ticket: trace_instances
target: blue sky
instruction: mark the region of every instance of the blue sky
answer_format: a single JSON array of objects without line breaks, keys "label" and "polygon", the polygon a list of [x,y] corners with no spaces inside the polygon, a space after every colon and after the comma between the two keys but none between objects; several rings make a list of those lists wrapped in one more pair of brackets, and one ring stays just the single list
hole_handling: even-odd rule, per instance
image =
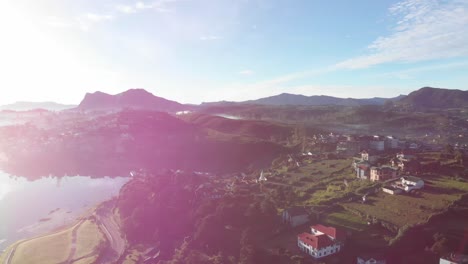
[{"label": "blue sky", "polygon": [[223,100],[247,100],[286,92],[308,95],[327,95],[358,98],[379,96],[390,97],[405,94],[424,86],[440,87],[467,90],[468,84],[468,0],[411,0],[397,1],[381,0],[331,1],[215,0],[148,0],[144,1],[74,0],[17,0],[0,2],[0,31],[3,35],[0,44],[0,88],[0,103],[9,103],[20,100],[41,101],[46,100],[78,104],[86,92],[102,91],[114,94],[133,88],[144,88],[156,95],[186,103]]}]

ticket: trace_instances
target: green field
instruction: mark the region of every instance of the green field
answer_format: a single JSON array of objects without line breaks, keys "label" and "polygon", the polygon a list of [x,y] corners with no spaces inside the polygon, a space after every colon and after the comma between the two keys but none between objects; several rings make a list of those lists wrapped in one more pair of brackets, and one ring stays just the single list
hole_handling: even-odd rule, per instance
[{"label": "green field", "polygon": [[[303,163],[301,167],[295,170],[288,172],[286,168],[280,168],[276,170],[276,176],[269,178],[273,183],[280,184],[284,186],[291,186],[299,199],[293,203],[306,206],[325,205],[332,205],[341,200],[348,199],[351,197],[361,196],[366,193],[369,189],[375,188],[376,184],[366,181],[357,180],[351,168],[352,159],[336,159],[334,160],[314,160]],[[345,185],[345,180],[348,184],[348,186]]]},{"label": "green field", "polygon": [[[78,230],[77,235],[77,250],[73,259],[78,259],[89,256],[94,259],[98,257],[99,252],[95,252],[100,243],[105,241],[104,237],[97,225],[93,222],[88,220],[82,224]],[[88,257],[87,260],[91,260]]]},{"label": "green field", "polygon": [[361,217],[354,214],[348,211],[344,210],[340,210],[329,214],[325,217],[324,222],[324,223],[328,225],[335,226],[343,227],[350,230],[357,231],[362,231],[366,229],[368,227],[366,221],[364,221]]}]

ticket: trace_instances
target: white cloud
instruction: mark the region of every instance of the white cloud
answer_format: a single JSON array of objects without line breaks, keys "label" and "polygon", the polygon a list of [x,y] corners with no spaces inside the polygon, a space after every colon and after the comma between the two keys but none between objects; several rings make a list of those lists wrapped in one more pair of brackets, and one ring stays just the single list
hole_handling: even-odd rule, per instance
[{"label": "white cloud", "polygon": [[133,4],[128,5],[124,5],[120,4],[115,6],[115,9],[119,12],[123,13],[128,14],[136,13],[145,10],[154,10],[158,12],[169,12],[173,10],[169,7],[169,4],[176,1],[177,0],[159,0],[157,1],[146,2],[144,1],[138,1]]},{"label": "white cloud", "polygon": [[86,13],[85,16],[88,20],[95,22],[99,22],[108,20],[112,20],[114,17],[112,15],[104,14],[90,13]]},{"label": "white cloud", "polygon": [[129,14],[134,13],[136,13],[137,10],[136,9],[133,5],[122,5],[118,4],[120,5],[115,6],[115,9],[120,12],[123,13]]},{"label": "white cloud", "polygon": [[114,19],[113,15],[106,14],[90,13],[86,13],[76,18],[74,25],[76,27],[83,31],[89,31],[95,24],[107,21],[110,21]]},{"label": "white cloud", "polygon": [[251,70],[244,70],[237,72],[241,75],[253,75],[255,72]]},{"label": "white cloud", "polygon": [[206,36],[202,36],[201,35],[200,40],[204,41],[217,40],[221,39],[221,37],[214,35],[204,35]]},{"label": "white cloud", "polygon": [[453,62],[431,65],[423,66],[402,70],[389,72],[382,74],[376,76],[381,77],[395,77],[401,79],[412,79],[415,74],[430,72],[435,71],[440,71],[452,69],[459,69],[464,67],[468,67],[468,61],[460,61],[458,62]]},{"label": "white cloud", "polygon": [[68,28],[73,26],[73,24],[57,17],[53,16],[49,16],[48,18],[47,16],[44,23],[49,26],[57,28]]},{"label": "white cloud", "polygon": [[389,13],[392,18],[396,18],[396,22],[390,35],[379,37],[368,46],[369,53],[366,55],[355,57],[336,64],[336,68],[354,69],[365,68],[375,65],[393,62],[412,62],[468,56],[468,0],[445,1],[439,0],[405,0],[394,5],[389,9]]}]

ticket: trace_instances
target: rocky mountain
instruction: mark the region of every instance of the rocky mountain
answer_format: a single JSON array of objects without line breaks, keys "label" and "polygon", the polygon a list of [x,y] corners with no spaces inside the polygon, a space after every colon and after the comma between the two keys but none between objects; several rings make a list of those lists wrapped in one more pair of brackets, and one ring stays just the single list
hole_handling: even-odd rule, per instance
[{"label": "rocky mountain", "polygon": [[130,89],[130,90],[114,95],[107,94],[102,92],[88,93],[77,108],[81,110],[119,110],[128,108],[131,109],[139,109],[159,111],[170,112],[175,112],[184,110],[188,110],[192,106],[183,105],[177,102],[158,97],[143,89]]},{"label": "rocky mountain", "polygon": [[468,91],[465,91],[453,89],[447,89],[427,87],[424,87],[420,89],[411,93],[406,97],[398,100],[397,104],[403,106],[412,107],[410,108],[421,109],[438,108],[440,109],[449,108],[468,107]]},{"label": "rocky mountain", "polygon": [[268,105],[299,105],[310,106],[333,105],[349,106],[372,105],[383,105],[388,99],[393,101],[398,100],[404,97],[404,94],[394,98],[379,98],[379,97],[363,99],[345,98],[341,98],[321,95],[307,96],[294,94],[282,93],[274,96],[247,101],[245,103],[253,104]]},{"label": "rocky mountain", "polygon": [[66,105],[53,102],[31,102],[21,101],[16,103],[0,106],[0,110],[24,111],[26,111],[38,109],[42,109],[52,111],[60,111],[73,108],[77,106],[73,105]]}]

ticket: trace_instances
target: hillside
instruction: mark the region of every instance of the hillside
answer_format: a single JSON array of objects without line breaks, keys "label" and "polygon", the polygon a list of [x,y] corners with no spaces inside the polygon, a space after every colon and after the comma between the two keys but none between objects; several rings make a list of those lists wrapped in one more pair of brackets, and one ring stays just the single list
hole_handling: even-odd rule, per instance
[{"label": "hillside", "polygon": [[76,122],[60,128],[68,133],[60,133],[61,130],[51,129],[44,130],[30,126],[5,127],[0,130],[0,146],[7,158],[2,164],[2,169],[16,175],[33,177],[43,175],[90,175],[94,176],[117,175],[127,175],[129,171],[141,168],[150,170],[169,169],[180,169],[192,171],[228,172],[243,170],[249,167],[260,167],[268,165],[277,156],[290,150],[281,145],[255,137],[229,136],[214,134],[208,129],[184,121],[162,112],[142,111],[132,111],[128,110],[86,121]]},{"label": "hillside", "polygon": [[285,140],[293,134],[294,127],[272,122],[249,120],[238,120],[225,118],[220,116],[216,116],[200,114],[194,114],[181,117],[185,120],[202,128],[210,129],[224,133],[255,138],[265,140],[281,141]]},{"label": "hillside", "polygon": [[399,105],[417,109],[424,109],[437,108],[441,109],[467,107],[468,105],[468,91],[457,90],[453,89],[446,89],[427,87],[425,87],[411,93],[406,97],[399,100],[396,104]]},{"label": "hillside", "polygon": [[134,109],[140,109],[157,111],[172,112],[187,110],[190,106],[185,106],[177,102],[158,97],[143,89],[130,89],[130,90],[114,95],[107,94],[102,92],[87,93],[78,107],[81,110],[120,110],[129,108]]}]

